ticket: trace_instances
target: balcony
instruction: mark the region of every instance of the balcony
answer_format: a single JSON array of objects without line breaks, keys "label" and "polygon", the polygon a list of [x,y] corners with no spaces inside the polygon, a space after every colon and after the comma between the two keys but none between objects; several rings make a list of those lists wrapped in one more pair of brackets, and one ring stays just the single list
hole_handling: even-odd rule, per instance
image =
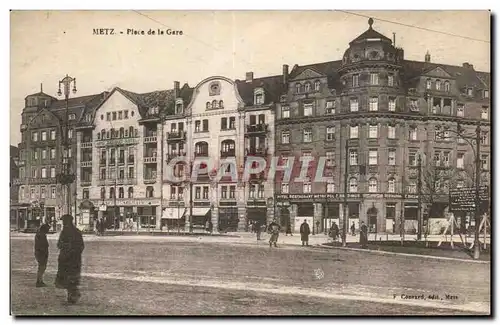
[{"label": "balcony", "polygon": [[92,142],[82,142],[81,144],[81,148],[83,149],[92,148]]},{"label": "balcony", "polygon": [[116,180],[116,184],[119,185],[136,185],[137,183],[137,179],[133,178],[119,178]]},{"label": "balcony", "polygon": [[121,158],[118,160],[118,164],[120,165],[124,165],[125,163],[125,158]]},{"label": "balcony", "polygon": [[156,143],[157,141],[157,136],[155,135],[153,136],[148,136],[144,138],[144,143]]},{"label": "balcony", "polygon": [[134,164],[135,158],[134,160],[134,156],[129,156],[127,160],[127,163],[130,164]]},{"label": "balcony", "polygon": [[89,161],[82,161],[81,163],[81,167],[92,167],[92,162],[91,160]]},{"label": "balcony", "polygon": [[230,157],[234,157],[236,156],[235,151],[236,150],[231,150],[227,151],[221,151],[220,153],[220,157],[223,158]]},{"label": "balcony", "polygon": [[80,186],[83,187],[87,187],[91,186],[92,183],[91,180],[80,180]]},{"label": "balcony", "polygon": [[157,161],[157,157],[155,156],[147,156],[149,157],[144,157],[144,163],[155,163],[156,165]]},{"label": "balcony", "polygon": [[145,176],[144,179],[144,184],[153,184],[157,182],[156,177],[153,178],[153,176]]},{"label": "balcony", "polygon": [[263,134],[268,132],[269,125],[268,124],[260,123],[262,124],[247,125],[246,128],[246,134],[250,135],[251,134]]},{"label": "balcony", "polygon": [[246,155],[249,156],[258,156],[263,157],[267,156],[268,152],[268,148],[267,147],[263,147],[261,148],[252,148],[246,149]]},{"label": "balcony", "polygon": [[195,152],[194,155],[196,157],[209,157],[209,154],[205,152]]},{"label": "balcony", "polygon": [[181,141],[186,139],[186,132],[184,131],[176,131],[172,132],[168,132],[167,135],[167,141]]},{"label": "balcony", "polygon": [[249,182],[259,182],[259,183],[264,181],[265,180],[265,176],[264,172],[260,172],[262,173],[254,174],[250,174],[249,177]]},{"label": "balcony", "polygon": [[167,153],[166,158],[167,162],[175,158],[182,156],[186,156],[186,152],[172,152],[168,154]]}]

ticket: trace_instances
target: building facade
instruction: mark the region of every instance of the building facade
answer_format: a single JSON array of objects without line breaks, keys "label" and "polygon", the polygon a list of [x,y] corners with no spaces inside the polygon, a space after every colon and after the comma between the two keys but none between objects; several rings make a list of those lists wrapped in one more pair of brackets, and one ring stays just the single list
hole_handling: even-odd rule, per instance
[{"label": "building facade", "polygon": [[287,77],[288,89],[276,115],[276,154],[284,156],[300,156],[327,157],[323,174],[330,179],[325,182],[314,182],[310,172],[311,182],[276,182],[276,198],[282,224],[293,223],[296,229],[299,220],[306,219],[315,226],[316,231],[325,231],[333,222],[342,223],[344,213],[348,214],[349,227],[353,222],[358,230],[361,221],[366,223],[371,232],[399,233],[404,227],[406,233],[416,231],[417,224],[418,178],[418,156],[422,160],[421,195],[424,213],[433,218],[443,218],[448,204],[448,189],[470,186],[474,168],[474,153],[470,145],[452,132],[460,128],[475,136],[476,126],[481,128],[481,157],[483,173],[481,182],[489,184],[489,163],[491,158],[489,141],[490,119],[490,74],[476,71],[466,62],[462,67],[432,63],[428,52],[423,62],[405,60],[403,49],[394,47],[391,40],[373,29],[371,19],[368,30],[352,41],[341,60],[304,66],[295,66]]}]

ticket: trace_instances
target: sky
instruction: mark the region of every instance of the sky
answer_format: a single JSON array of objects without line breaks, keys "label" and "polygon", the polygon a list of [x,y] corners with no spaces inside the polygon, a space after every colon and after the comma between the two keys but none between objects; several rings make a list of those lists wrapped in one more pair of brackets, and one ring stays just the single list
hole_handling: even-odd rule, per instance
[{"label": "sky", "polygon": [[[11,11],[10,19],[10,144],[17,145],[20,141],[20,122],[25,96],[40,91],[40,83],[45,93],[57,97],[58,82],[67,74],[77,79],[77,96],[95,94],[118,86],[137,93],[172,88],[174,80],[194,86],[209,76],[223,76],[233,79],[245,79],[245,72],[254,71],[254,77],[281,74],[283,64],[302,65],[341,59],[350,41],[368,29],[367,16],[374,17],[373,28],[390,38],[396,32],[396,46],[404,48],[406,59],[423,61],[425,53],[429,51],[432,62],[460,65],[465,62],[473,64],[476,70],[490,72],[490,30],[489,11],[479,11],[340,11]],[[182,31],[184,35],[127,35],[127,29],[148,31],[169,29]],[[113,28],[115,35],[92,35],[95,28]]]}]

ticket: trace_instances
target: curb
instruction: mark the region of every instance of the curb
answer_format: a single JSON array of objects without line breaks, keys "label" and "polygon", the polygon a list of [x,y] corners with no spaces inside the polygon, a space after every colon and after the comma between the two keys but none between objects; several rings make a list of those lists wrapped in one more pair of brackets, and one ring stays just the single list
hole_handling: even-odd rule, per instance
[{"label": "curb", "polygon": [[482,264],[491,264],[491,261],[472,260],[456,258],[427,255],[414,254],[406,253],[392,252],[380,250],[364,249],[357,248],[341,247],[335,247],[329,246],[325,244],[315,245],[315,247],[327,249],[338,249],[343,250],[363,252],[370,253],[375,253],[385,255],[389,255],[404,256],[422,258],[441,260],[459,261],[464,262]]}]

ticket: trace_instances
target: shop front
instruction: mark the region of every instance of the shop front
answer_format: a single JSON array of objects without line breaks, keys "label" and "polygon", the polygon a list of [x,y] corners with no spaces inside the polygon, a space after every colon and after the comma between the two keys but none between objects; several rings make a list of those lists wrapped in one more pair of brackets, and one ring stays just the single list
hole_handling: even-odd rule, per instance
[{"label": "shop front", "polygon": [[261,226],[263,226],[267,225],[267,208],[265,207],[261,207],[257,206],[249,207],[247,205],[246,212],[246,226],[247,230],[251,231],[253,223],[259,222]]},{"label": "shop front", "polygon": [[90,200],[98,210],[97,215],[99,219],[104,219],[106,229],[113,229],[117,228],[126,229],[134,228],[145,229],[155,229],[161,225],[157,222],[161,219],[158,215],[160,211],[160,199],[118,199],[114,200]]},{"label": "shop front", "polygon": [[238,231],[238,225],[239,221],[238,214],[237,202],[236,201],[232,202],[219,202],[218,213],[219,217],[218,222],[218,230],[221,232],[234,232]]},{"label": "shop front", "polygon": [[179,204],[178,206],[170,206],[163,209],[162,215],[161,226],[162,230],[177,232],[184,231],[185,227],[186,216],[187,210],[184,205]]}]

